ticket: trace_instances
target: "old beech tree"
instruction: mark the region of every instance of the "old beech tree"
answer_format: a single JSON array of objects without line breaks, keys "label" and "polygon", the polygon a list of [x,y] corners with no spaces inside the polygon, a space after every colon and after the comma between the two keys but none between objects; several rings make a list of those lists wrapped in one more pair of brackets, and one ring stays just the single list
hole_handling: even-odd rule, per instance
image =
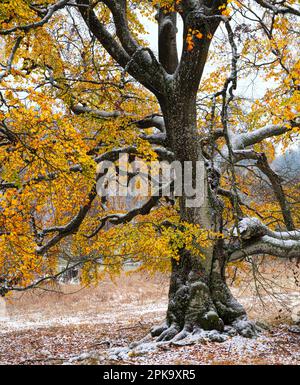
[{"label": "old beech tree", "polygon": [[[84,284],[96,281],[105,273],[119,273],[125,260],[138,261],[144,269],[165,271],[171,268],[168,311],[164,325],[152,329],[152,335],[159,340],[180,340],[190,338],[202,330],[216,330],[221,333],[232,328],[244,336],[251,337],[256,333],[254,324],[248,320],[244,309],[231,294],[225,280],[227,263],[247,263],[262,254],[282,258],[300,258],[299,180],[279,173],[270,165],[275,157],[297,141],[300,122],[299,109],[299,8],[296,0],[161,0],[144,1],[128,0],[5,0],[0,3],[1,73],[0,104],[0,276],[1,294],[38,286],[59,276],[58,257],[66,259],[66,269],[73,264],[82,266],[81,278]],[[130,203],[130,208],[98,195],[95,182],[102,174],[96,173],[97,164],[105,160],[117,161],[119,153],[128,153],[132,161],[137,156],[148,161],[154,160],[205,162],[205,177],[201,189],[204,193],[204,204],[199,207],[187,207],[185,195],[174,200],[162,195]],[[154,53],[145,42],[144,22],[148,17],[158,30],[158,50]],[[247,80],[254,83],[252,97],[242,93],[239,84]],[[182,52],[177,51],[181,40]]]}]

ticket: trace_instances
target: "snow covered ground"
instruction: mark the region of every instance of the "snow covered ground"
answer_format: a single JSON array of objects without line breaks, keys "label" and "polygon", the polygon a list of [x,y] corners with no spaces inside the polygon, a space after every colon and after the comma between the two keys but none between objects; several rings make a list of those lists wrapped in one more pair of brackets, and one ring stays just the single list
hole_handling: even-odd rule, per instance
[{"label": "snow covered ground", "polygon": [[248,309],[252,318],[263,322],[264,331],[255,339],[246,339],[239,336],[230,337],[224,343],[213,343],[206,340],[199,344],[183,347],[166,344],[155,345],[151,342],[135,348],[129,348],[130,344],[144,337],[153,325],[159,324],[163,321],[167,305],[167,289],[168,279],[162,278],[152,279],[139,276],[122,278],[118,283],[105,282],[97,288],[85,289],[66,296],[61,293],[29,293],[7,300],[0,321],[0,364],[134,364],[249,364],[300,364],[300,334],[293,332],[288,324],[292,321],[288,316],[299,299],[299,292],[295,291],[286,294],[278,293],[279,304],[276,311],[273,305],[265,314],[253,312],[257,298],[245,294],[239,298]]}]

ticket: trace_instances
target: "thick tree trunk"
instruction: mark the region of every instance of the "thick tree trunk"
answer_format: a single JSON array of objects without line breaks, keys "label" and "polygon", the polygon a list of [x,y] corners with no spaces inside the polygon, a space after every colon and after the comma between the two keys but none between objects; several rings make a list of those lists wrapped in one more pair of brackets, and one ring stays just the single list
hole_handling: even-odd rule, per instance
[{"label": "thick tree trunk", "polygon": [[180,262],[172,260],[172,270],[170,282],[168,307],[166,321],[162,326],[157,327],[152,330],[152,336],[157,336],[159,341],[165,341],[170,340],[179,341],[191,335],[196,337],[204,331],[218,331],[219,333],[208,334],[208,337],[216,341],[223,341],[224,337],[223,332],[231,334],[237,332],[245,337],[253,337],[256,333],[254,324],[248,320],[244,309],[231,294],[221,270],[218,258],[214,262],[212,268],[208,272],[207,265],[200,258],[193,256],[189,251],[182,249],[180,255]]},{"label": "thick tree trunk", "polygon": [[[172,260],[172,271],[170,284],[168,309],[165,324],[152,330],[152,336],[158,336],[158,340],[171,340],[176,341],[184,339],[189,335],[196,335],[206,330],[215,330],[221,333],[235,330],[246,337],[252,337],[256,332],[253,324],[247,320],[245,311],[232,295],[226,283],[224,275],[224,257],[223,242],[221,239],[216,241],[215,245],[205,251],[205,259],[193,256],[190,252],[184,249],[180,251],[180,261]],[[166,109],[165,121],[168,135],[172,149],[177,159],[183,164],[184,161],[203,161],[196,124],[195,100],[185,100],[182,104],[182,97],[175,102],[169,104]],[[222,204],[217,198],[206,174],[203,187],[204,201],[201,207],[186,207],[186,196],[180,197],[180,206],[181,220],[200,225],[207,229],[211,229],[218,232],[222,230]],[[215,340],[222,340],[221,334],[211,333]]]}]

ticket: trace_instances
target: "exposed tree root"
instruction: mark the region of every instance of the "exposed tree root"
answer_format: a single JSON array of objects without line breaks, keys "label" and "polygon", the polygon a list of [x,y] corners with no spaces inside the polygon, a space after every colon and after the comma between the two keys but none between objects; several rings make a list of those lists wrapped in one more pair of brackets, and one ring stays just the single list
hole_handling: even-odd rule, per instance
[{"label": "exposed tree root", "polygon": [[[173,325],[169,326],[165,323],[152,329],[150,334],[152,338],[152,341],[161,342],[168,342],[177,345],[186,345],[203,342],[204,341],[223,342],[229,338],[238,334],[247,338],[252,338],[256,336],[260,329],[256,326],[254,322],[250,321],[244,316],[239,319],[237,319],[230,325],[225,326],[222,331],[214,329],[206,330],[198,326],[194,326],[193,328],[185,327],[181,330]],[[147,336],[147,340],[149,340],[149,336]]]}]

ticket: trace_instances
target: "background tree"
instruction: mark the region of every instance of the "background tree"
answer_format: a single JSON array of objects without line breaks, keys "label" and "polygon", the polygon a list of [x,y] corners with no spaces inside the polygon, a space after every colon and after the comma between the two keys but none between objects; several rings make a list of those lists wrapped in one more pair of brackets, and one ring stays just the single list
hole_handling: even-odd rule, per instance
[{"label": "background tree", "polygon": [[[246,337],[255,334],[255,326],[247,320],[245,311],[230,293],[224,278],[227,263],[265,254],[286,258],[299,257],[300,243],[297,185],[284,185],[282,178],[270,166],[278,149],[286,149],[297,137],[299,130],[299,60],[296,53],[299,45],[298,9],[295,1],[221,1],[88,1],[4,1],[0,6],[1,23],[4,51],[1,78],[1,101],[2,105],[0,135],[1,183],[1,253],[0,260],[2,293],[35,286],[57,274],[57,257],[64,253],[67,259],[83,265],[82,282],[92,282],[101,276],[98,270],[101,256],[104,272],[118,273],[126,259],[138,261],[151,270],[166,270],[171,262],[171,279],[166,323],[151,332],[160,340],[196,339],[202,329],[222,331],[230,326]],[[116,211],[111,201],[97,195],[95,182],[103,175],[96,172],[96,165],[105,160],[117,161],[119,153],[128,153],[133,160],[137,155],[147,160],[162,159],[205,163],[204,205],[194,208],[187,207],[185,195],[174,201],[151,196],[129,211]],[[152,18],[154,10],[158,29],[158,57],[142,40],[144,29],[140,16]],[[261,97],[249,98],[239,92],[238,82],[254,77],[268,82]],[[267,206],[255,191],[258,179],[267,184],[274,200]],[[177,20],[180,16],[183,24],[181,57],[177,51]],[[106,223],[114,225],[107,230]]]}]

